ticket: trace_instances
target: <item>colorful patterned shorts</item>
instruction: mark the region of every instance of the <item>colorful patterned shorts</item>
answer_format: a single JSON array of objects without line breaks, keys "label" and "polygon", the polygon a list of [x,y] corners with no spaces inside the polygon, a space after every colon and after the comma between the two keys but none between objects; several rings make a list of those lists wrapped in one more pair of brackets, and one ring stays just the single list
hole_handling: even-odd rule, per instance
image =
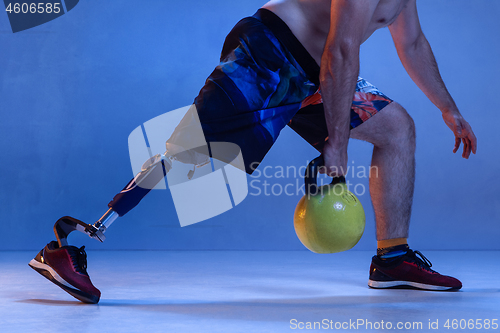
[{"label": "colorful patterned shorts", "polygon": [[[245,164],[246,171],[251,174],[272,146],[283,128],[288,125],[312,145],[320,151],[328,135],[319,87],[319,67],[314,60],[279,17],[267,10],[261,8],[254,16],[245,18],[238,22],[226,38],[221,55],[220,63],[209,77],[195,100],[195,104],[205,137],[207,142],[232,142],[240,147]],[[363,79],[359,77],[357,84],[351,111],[351,128],[358,126],[393,101]]]}]

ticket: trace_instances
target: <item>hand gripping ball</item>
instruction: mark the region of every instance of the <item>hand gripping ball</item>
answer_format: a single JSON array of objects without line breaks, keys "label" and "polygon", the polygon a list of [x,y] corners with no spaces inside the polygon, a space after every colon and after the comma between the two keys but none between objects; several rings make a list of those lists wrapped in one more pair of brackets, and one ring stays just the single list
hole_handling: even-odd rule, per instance
[{"label": "hand gripping ball", "polygon": [[317,171],[324,163],[323,156],[319,156],[308,165],[305,176],[305,186],[306,194],[300,200],[296,207],[294,215],[294,226],[296,234],[303,245],[313,252],[320,253],[334,253],[348,250],[355,246],[363,235],[365,224],[365,216],[363,208],[357,197],[348,190],[343,176],[333,179],[332,183],[324,186],[317,186]]}]

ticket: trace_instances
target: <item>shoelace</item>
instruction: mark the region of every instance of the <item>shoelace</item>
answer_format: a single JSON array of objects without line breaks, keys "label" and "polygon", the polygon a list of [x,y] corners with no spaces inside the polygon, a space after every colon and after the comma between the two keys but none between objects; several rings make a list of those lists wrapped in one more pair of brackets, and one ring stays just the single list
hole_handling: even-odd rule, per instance
[{"label": "shoelace", "polygon": [[[417,250],[418,251],[409,250],[408,252],[417,265],[422,268],[430,271],[435,272],[431,269],[432,265],[432,264],[429,259],[426,258],[421,252]],[[411,251],[411,255],[410,253]]]},{"label": "shoelace", "polygon": [[75,270],[84,274],[87,274],[87,256],[85,250],[85,246],[83,246],[79,248],[74,247],[70,252],[69,250]]}]

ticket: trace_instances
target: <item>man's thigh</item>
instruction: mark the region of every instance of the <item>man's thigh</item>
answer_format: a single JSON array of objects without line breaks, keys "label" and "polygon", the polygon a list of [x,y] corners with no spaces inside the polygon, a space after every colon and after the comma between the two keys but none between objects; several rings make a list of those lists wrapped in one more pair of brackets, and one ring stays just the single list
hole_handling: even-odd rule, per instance
[{"label": "man's thigh", "polygon": [[[319,151],[322,151],[324,144],[328,137],[328,133],[322,99],[320,90],[303,101],[301,108],[288,124],[297,133]],[[355,137],[359,132],[365,132],[360,128],[372,128],[368,124],[373,123],[372,117],[381,111],[385,112],[386,108],[391,105],[393,101],[374,86],[365,80],[359,77],[357,83],[355,92],[351,108],[350,119],[351,137]]]}]

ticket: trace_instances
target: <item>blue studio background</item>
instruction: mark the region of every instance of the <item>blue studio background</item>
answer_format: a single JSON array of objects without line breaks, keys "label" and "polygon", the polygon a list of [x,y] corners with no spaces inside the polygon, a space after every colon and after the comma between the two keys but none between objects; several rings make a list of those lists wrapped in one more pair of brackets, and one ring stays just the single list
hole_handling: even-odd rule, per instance
[{"label": "blue studio background", "polygon": [[[127,142],[130,132],[145,121],[171,110],[191,104],[208,75],[216,65],[225,36],[240,18],[253,14],[265,1],[258,0],[114,1],[82,0],[71,12],[49,23],[15,34],[11,32],[6,13],[0,14],[0,220],[2,232],[1,250],[40,249],[53,238],[52,225],[60,216],[69,215],[93,223],[107,208],[107,203],[132,177]],[[416,249],[500,250],[500,218],[498,128],[497,117],[500,69],[500,20],[500,1],[480,0],[420,0],[418,4],[422,26],[433,48],[447,86],[478,137],[478,155],[465,160],[452,152],[454,137],[442,120],[439,112],[415,86],[400,64],[387,29],[376,32],[362,47],[361,75],[405,107],[414,118],[417,126],[417,175],[410,243]],[[72,243],[94,249],[279,250],[305,250],[296,237],[293,228],[293,212],[300,195],[254,195],[257,190],[250,188],[250,195],[236,208],[207,221],[183,228],[179,226],[169,191],[154,191],[135,209],[111,227],[103,245],[77,233],[72,234]],[[273,171],[278,166],[301,166],[318,154],[287,127],[260,167]],[[355,249],[375,249],[374,223],[369,194],[359,195],[367,214],[367,225],[364,236]],[[350,165],[368,167],[371,159],[371,144],[351,141],[349,148]],[[300,175],[266,179],[270,185],[301,182]],[[351,178],[353,182],[366,186],[368,180]]]}]

